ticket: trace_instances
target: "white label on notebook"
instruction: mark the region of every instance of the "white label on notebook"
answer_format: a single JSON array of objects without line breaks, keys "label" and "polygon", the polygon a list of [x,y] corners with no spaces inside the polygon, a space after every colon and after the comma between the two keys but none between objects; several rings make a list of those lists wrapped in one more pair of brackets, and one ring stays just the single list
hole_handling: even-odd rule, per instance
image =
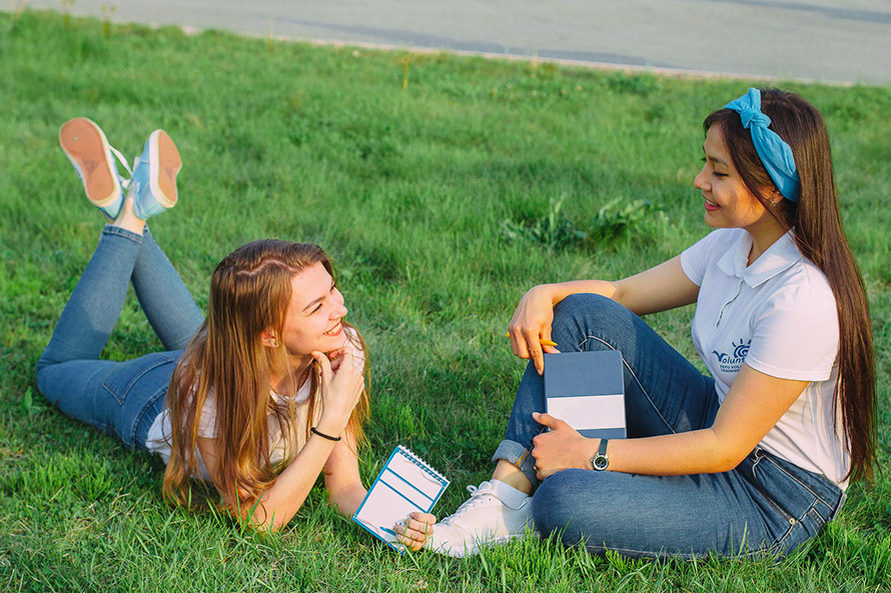
[{"label": "white label on notebook", "polygon": [[556,418],[564,420],[576,431],[594,429],[621,428],[625,426],[624,396],[620,394],[616,395],[581,396],[567,397],[551,397],[547,399],[547,413]]}]

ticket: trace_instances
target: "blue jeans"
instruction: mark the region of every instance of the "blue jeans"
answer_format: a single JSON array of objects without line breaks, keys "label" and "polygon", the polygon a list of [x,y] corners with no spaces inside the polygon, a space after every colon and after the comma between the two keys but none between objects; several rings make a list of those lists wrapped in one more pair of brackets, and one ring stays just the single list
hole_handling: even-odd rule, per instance
[{"label": "blue jeans", "polygon": [[[844,500],[843,492],[832,482],[756,447],[735,469],[723,473],[674,476],[656,476],[576,469],[563,470],[539,482],[533,469],[532,440],[543,428],[531,418],[532,411],[544,412],[543,380],[529,363],[519,386],[504,439],[492,459],[516,464],[536,488],[531,506],[536,526],[544,537],[554,533],[567,545],[583,545],[594,554],[610,549],[631,557],[678,557],[687,559],[715,553],[733,557],[763,554],[782,556],[816,534],[838,512]],[[609,299],[585,293],[567,298],[557,306],[551,336],[562,352],[619,349],[623,356],[628,438],[669,434],[706,428],[712,425],[719,405],[712,377],[703,375],[632,312]]]},{"label": "blue jeans", "polygon": [[[49,342],[36,366],[38,389],[65,414],[118,437],[128,446],[144,449],[149,428],[163,408],[167,387],[177,359],[203,321],[203,316],[174,268],[147,229],[142,236],[114,226],[105,226],[95,251],[65,307]],[[167,351],[149,354],[133,360],[118,362],[99,359],[123,307],[128,287],[131,281],[144,313]]]}]

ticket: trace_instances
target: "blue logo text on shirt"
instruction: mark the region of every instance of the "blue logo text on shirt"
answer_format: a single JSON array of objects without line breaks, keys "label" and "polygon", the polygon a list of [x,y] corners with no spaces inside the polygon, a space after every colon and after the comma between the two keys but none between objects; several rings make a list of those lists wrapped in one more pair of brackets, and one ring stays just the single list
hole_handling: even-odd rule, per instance
[{"label": "blue logo text on shirt", "polygon": [[713,353],[716,357],[719,367],[722,372],[738,372],[745,360],[751,344],[751,338],[746,342],[744,338],[740,338],[739,343],[732,342],[732,354],[719,352],[713,349]]}]

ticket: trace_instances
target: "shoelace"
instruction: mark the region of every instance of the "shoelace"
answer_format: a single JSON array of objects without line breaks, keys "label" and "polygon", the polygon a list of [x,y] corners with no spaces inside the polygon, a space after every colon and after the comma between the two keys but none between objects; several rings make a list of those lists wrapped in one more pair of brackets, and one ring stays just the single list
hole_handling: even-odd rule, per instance
[{"label": "shoelace", "polygon": [[133,171],[129,165],[126,158],[124,157],[122,153],[112,146],[108,145],[113,154],[124,167],[130,175],[130,178],[126,179],[119,175],[118,177],[123,189],[128,189],[132,179]]},{"label": "shoelace", "polygon": [[494,496],[490,488],[488,488],[481,490],[476,486],[467,484],[466,489],[472,496],[461,504],[452,515],[443,519],[442,523],[446,525],[450,525],[453,519],[463,512],[476,506],[484,501],[483,496],[489,495]]}]

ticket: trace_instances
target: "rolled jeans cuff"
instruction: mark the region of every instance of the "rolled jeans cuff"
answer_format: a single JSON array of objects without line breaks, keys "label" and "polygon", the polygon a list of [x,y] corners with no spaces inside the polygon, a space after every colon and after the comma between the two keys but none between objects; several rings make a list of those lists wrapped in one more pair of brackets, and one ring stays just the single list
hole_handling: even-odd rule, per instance
[{"label": "rolled jeans cuff", "polygon": [[540,481],[536,476],[536,471],[534,470],[535,460],[530,451],[519,443],[505,439],[500,443],[493,456],[492,461],[496,462],[500,460],[504,460],[518,468],[532,484],[533,490],[538,487]]},{"label": "rolled jeans cuff", "polygon": [[[106,224],[102,231],[102,235],[117,236],[127,239],[141,245],[143,241],[143,235],[135,233],[126,229],[108,224]],[[148,232],[147,226],[144,232]]]}]

